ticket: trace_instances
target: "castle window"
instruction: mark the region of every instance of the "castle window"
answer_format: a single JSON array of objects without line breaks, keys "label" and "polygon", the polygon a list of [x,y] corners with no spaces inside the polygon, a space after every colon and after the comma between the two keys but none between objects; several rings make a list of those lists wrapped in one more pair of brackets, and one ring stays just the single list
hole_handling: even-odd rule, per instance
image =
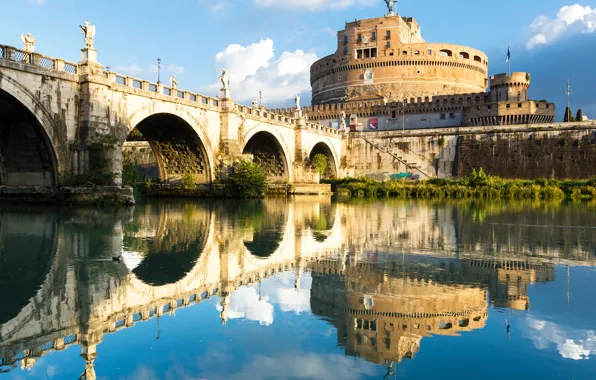
[{"label": "castle window", "polygon": [[465,52],[460,52],[459,54],[459,58],[468,59],[469,59],[469,53]]},{"label": "castle window", "polygon": [[344,48],[344,55],[347,55],[348,53],[348,48],[346,45]]},{"label": "castle window", "polygon": [[360,43],[362,42],[362,35],[360,34],[358,34],[357,38],[357,42]]},{"label": "castle window", "polygon": [[393,56],[394,56],[394,53],[392,52],[388,55]]},{"label": "castle window", "polygon": [[386,32],[386,39],[390,39],[391,37],[391,32],[392,31],[388,30]]},{"label": "castle window", "polygon": [[408,53],[408,52],[404,50],[403,52],[402,50],[402,55],[406,56]]},{"label": "castle window", "polygon": [[371,51],[371,56],[372,58],[376,58],[377,56],[377,48],[372,48]]},{"label": "castle window", "polygon": [[357,55],[356,59],[357,58],[358,59],[362,59],[363,57],[363,51],[362,49],[358,49],[357,51],[356,49]]},{"label": "castle window", "polygon": [[474,61],[482,63],[482,61],[481,57],[477,56],[474,56]]},{"label": "castle window", "polygon": [[348,37],[346,34],[344,37],[343,43],[344,41],[344,45],[347,45],[348,43]]},{"label": "castle window", "polygon": [[449,117],[450,119],[454,119],[455,117],[455,113],[453,112],[452,111],[449,115]]},{"label": "castle window", "polygon": [[376,32],[372,32],[372,41],[375,41],[376,39],[377,34]]},{"label": "castle window", "polygon": [[518,106],[518,108],[522,108],[522,103],[519,103]]},{"label": "castle window", "polygon": [[491,105],[488,105],[487,108],[489,110],[491,110]]},{"label": "castle window", "polygon": [[392,119],[396,119],[397,115],[396,116],[396,112],[397,111],[393,110],[391,112],[392,117],[391,115]]},{"label": "castle window", "polygon": [[432,54],[432,49],[427,49],[427,53],[430,57]]},{"label": "castle window", "polygon": [[439,53],[440,56],[446,56],[451,57],[453,55],[451,51],[446,49],[442,49],[444,50],[440,50]]},{"label": "castle window", "polygon": [[507,104],[506,107],[508,109],[510,109],[510,104]]},{"label": "castle window", "polygon": [[550,106],[549,104],[546,104],[546,107],[547,109],[551,107]]},{"label": "castle window", "polygon": [[446,119],[446,115],[444,114],[440,114],[440,118],[441,120]]},{"label": "castle window", "polygon": [[389,41],[386,42],[386,47],[389,48],[391,47],[391,42]]},{"label": "castle window", "polygon": [[417,50],[413,53],[416,55],[420,55],[420,51]]}]

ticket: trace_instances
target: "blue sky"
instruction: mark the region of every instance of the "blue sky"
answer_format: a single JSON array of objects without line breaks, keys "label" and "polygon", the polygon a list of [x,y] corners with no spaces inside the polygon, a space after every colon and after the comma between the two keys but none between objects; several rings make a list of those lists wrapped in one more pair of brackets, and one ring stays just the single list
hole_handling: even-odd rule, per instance
[{"label": "blue sky", "polygon": [[[36,52],[78,62],[84,38],[78,26],[86,20],[97,26],[96,46],[100,63],[120,73],[155,81],[157,77],[155,66],[158,55],[163,61],[165,82],[172,75],[176,75],[181,88],[213,95],[217,95],[217,80],[220,68],[226,66],[231,72],[233,96],[242,103],[250,103],[262,89],[264,103],[269,107],[290,104],[297,92],[301,92],[306,104],[310,96],[308,69],[313,60],[332,53],[336,43],[334,31],[342,29],[345,21],[380,16],[386,11],[383,0],[175,0],[168,2],[154,0],[98,1],[58,0],[0,0],[3,17],[0,33],[0,43],[21,47],[20,34],[30,32],[37,38]],[[399,14],[416,17],[426,41],[460,44],[480,49],[488,53],[490,74],[507,71],[505,59],[508,42],[512,45],[513,71],[529,71],[532,75],[531,98],[555,100],[561,117],[566,101],[564,92],[567,76],[572,80],[572,108],[582,107],[587,115],[596,118],[596,102],[591,91],[596,82],[592,69],[596,64],[596,0],[576,2],[561,0],[526,1],[502,0],[490,6],[471,0],[402,0],[398,6]]]}]

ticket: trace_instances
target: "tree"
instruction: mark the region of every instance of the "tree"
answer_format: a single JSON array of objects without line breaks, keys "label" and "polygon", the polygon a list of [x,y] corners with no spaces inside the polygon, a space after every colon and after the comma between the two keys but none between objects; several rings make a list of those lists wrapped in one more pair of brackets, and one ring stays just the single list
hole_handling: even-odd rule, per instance
[{"label": "tree", "polygon": [[235,164],[229,177],[235,194],[236,195],[243,198],[247,198],[259,196],[265,191],[267,177],[265,173],[260,165],[252,161],[241,160]]},{"label": "tree", "polygon": [[314,156],[311,162],[314,169],[321,175],[323,175],[327,169],[328,161],[327,157],[323,154],[319,153]]},{"label": "tree", "polygon": [[575,120],[579,122],[583,121],[583,114],[582,109],[578,109]]},{"label": "tree", "polygon": [[570,122],[574,121],[574,118],[573,118],[571,109],[568,107],[566,107],[565,111],[564,122]]}]

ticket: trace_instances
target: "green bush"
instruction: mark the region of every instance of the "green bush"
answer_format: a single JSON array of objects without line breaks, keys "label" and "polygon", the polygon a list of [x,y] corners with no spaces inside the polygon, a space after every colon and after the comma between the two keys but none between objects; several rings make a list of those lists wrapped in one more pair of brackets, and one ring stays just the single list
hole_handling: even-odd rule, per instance
[{"label": "green bush", "polygon": [[261,196],[266,188],[266,176],[261,166],[256,163],[251,161],[241,160],[234,165],[232,169],[229,177],[234,195],[244,198],[248,198]]},{"label": "green bush", "polygon": [[123,167],[122,174],[122,181],[123,185],[131,186],[132,187],[136,187],[141,180],[141,178],[137,170],[137,164],[136,160],[134,161],[129,157],[124,157]]},{"label": "green bush", "polygon": [[185,173],[181,178],[183,186],[186,189],[192,189],[196,188],[195,178],[193,174],[191,173]]},{"label": "green bush", "polygon": [[314,169],[321,175],[325,174],[328,165],[328,161],[327,157],[323,154],[319,154],[321,153],[315,155],[311,161],[311,163]]}]

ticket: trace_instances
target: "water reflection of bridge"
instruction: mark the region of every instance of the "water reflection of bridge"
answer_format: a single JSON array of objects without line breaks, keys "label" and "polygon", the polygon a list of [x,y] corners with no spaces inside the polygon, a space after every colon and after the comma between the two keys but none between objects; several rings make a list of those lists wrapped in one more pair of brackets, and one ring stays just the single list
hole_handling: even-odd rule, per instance
[{"label": "water reflection of bridge", "polygon": [[[382,208],[365,208],[331,203],[328,199],[312,198],[288,202],[284,200],[238,204],[160,203],[137,209],[134,213],[108,214],[95,211],[75,212],[23,212],[0,211],[0,253],[4,261],[0,269],[2,288],[17,289],[0,313],[0,366],[7,369],[14,365],[31,366],[37,357],[78,343],[87,362],[86,375],[92,379],[97,346],[105,335],[200,302],[213,296],[220,296],[222,323],[226,322],[231,294],[239,287],[255,283],[282,271],[313,271],[311,306],[315,313],[329,317],[338,330],[338,341],[350,355],[359,355],[374,363],[396,362],[415,355],[423,337],[433,334],[453,335],[483,327],[487,317],[487,298],[493,306],[529,309],[528,286],[533,283],[554,280],[553,259],[536,257],[486,257],[473,252],[449,257],[442,253],[426,255],[428,246],[441,238],[448,245],[456,226],[449,226],[450,218],[436,219],[437,210],[421,208],[418,213],[409,205],[391,214]],[[402,251],[381,244],[371,252],[376,236],[392,234],[397,224],[400,228]],[[115,252],[125,252],[126,265],[110,261]]]}]

